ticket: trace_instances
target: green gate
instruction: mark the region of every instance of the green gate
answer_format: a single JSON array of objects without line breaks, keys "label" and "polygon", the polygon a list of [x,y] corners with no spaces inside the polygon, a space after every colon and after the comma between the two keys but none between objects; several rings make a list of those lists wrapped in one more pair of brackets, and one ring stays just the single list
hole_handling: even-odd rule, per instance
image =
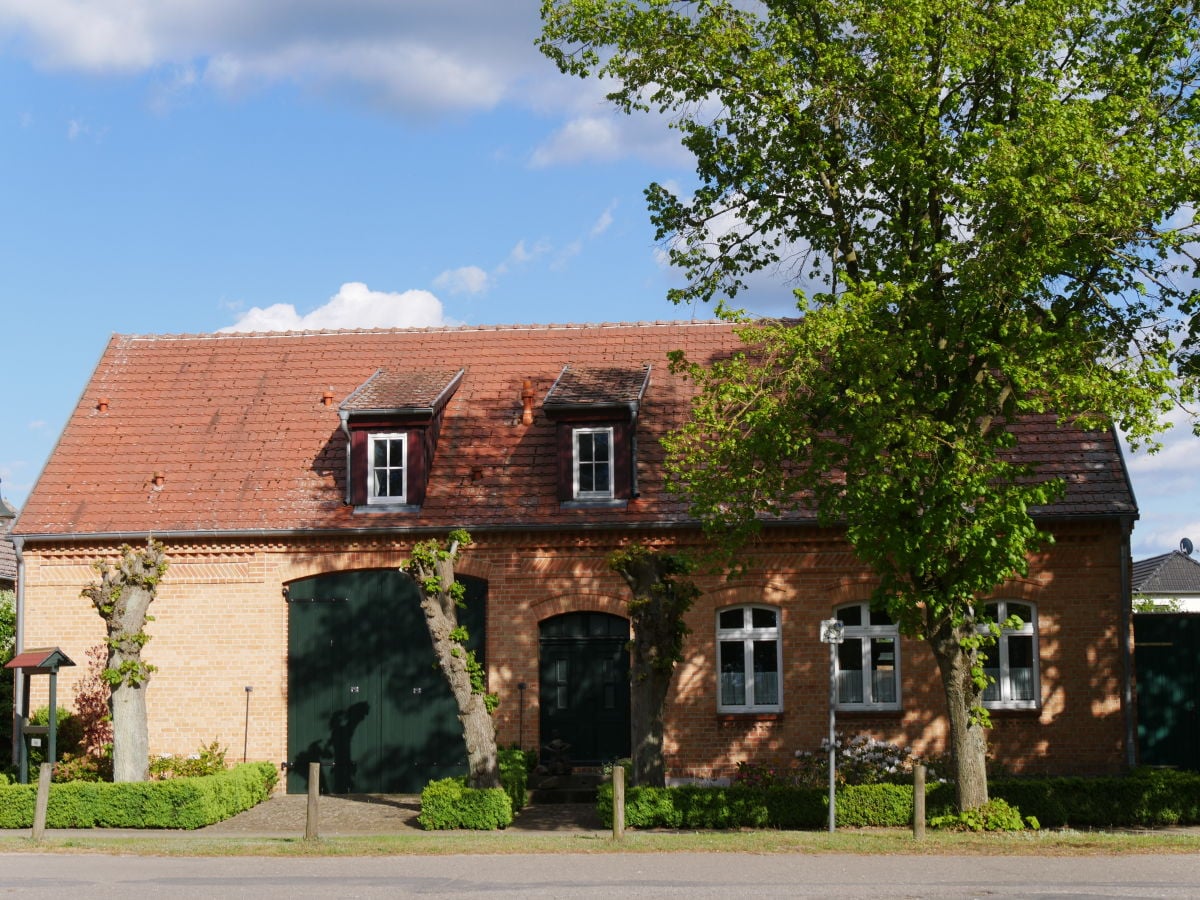
[{"label": "green gate", "polygon": [[539,625],[540,741],[544,747],[557,738],[571,746],[566,755],[573,763],[596,764],[630,756],[630,695],[628,642],[629,622],[618,616],[594,612],[562,614],[544,621]]},{"label": "green gate", "polygon": [[[306,793],[309,762],[320,762],[322,793],[417,793],[432,779],[466,773],[466,753],[455,702],[435,659],[415,583],[396,569],[335,572],[293,582],[288,586],[289,632],[288,675],[288,793]],[[468,606],[459,612],[460,622],[468,627],[477,656],[482,660],[487,582],[463,576]]]},{"label": "green gate", "polygon": [[1134,615],[1135,645],[1135,662],[1137,674],[1138,745],[1141,764],[1200,770],[1200,724],[1197,707],[1200,696],[1200,614],[1147,613]]}]

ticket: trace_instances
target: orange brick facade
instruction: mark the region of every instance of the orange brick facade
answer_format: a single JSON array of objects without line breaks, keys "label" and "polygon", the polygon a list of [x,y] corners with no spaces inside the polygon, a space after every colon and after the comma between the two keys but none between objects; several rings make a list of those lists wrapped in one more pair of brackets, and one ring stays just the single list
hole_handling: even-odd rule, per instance
[{"label": "orange brick facade", "polygon": [[[817,749],[828,728],[828,647],[818,641],[818,625],[840,604],[868,599],[873,582],[836,531],[802,526],[767,530],[744,573],[731,581],[717,574],[695,578],[703,593],[689,615],[685,660],[677,669],[665,719],[668,775],[676,779],[728,777],[740,760],[786,764],[798,749]],[[166,541],[170,566],[153,607],[147,658],[159,668],[147,688],[152,753],[188,753],[217,739],[232,758],[283,762],[287,745],[287,610],[282,588],[296,579],[337,571],[399,566],[406,556],[406,538],[344,536],[236,543]],[[1118,772],[1126,761],[1122,640],[1130,622],[1122,615],[1124,542],[1115,519],[1056,525],[1056,540],[1034,559],[1029,578],[1005,585],[994,596],[1037,604],[1041,709],[994,714],[990,741],[994,760],[1014,772]],[[606,566],[606,555],[622,542],[635,541],[698,550],[698,533],[655,530],[479,532],[459,571],[488,581],[487,665],[489,686],[502,699],[496,718],[500,743],[538,746],[538,623],[563,612],[598,611],[623,615],[628,589]],[[39,543],[25,546],[25,647],[57,645],[79,664],[104,635],[100,620],[79,592],[94,576],[91,561],[116,555],[111,544]],[[718,715],[716,697],[716,611],[746,602],[778,607],[783,654],[783,712],[759,716]],[[932,756],[946,751],[944,702],[937,668],[923,642],[901,641],[902,711],[891,713],[839,713],[838,729],[847,735],[864,732]],[[59,697],[68,702],[81,668],[60,677]],[[47,702],[38,678],[34,706]]]}]

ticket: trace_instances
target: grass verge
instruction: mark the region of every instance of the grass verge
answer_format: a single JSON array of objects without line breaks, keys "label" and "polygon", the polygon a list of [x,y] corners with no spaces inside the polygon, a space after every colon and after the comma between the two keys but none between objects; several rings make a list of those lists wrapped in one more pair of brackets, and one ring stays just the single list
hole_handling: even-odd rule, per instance
[{"label": "grass verge", "polygon": [[553,834],[452,832],[330,837],[312,841],[296,838],[204,837],[195,833],[152,833],[135,836],[47,832],[45,840],[36,845],[28,836],[0,835],[0,852],[63,852],[163,856],[265,856],[276,857],[580,853],[670,853],[674,852],[926,855],[1027,855],[1031,856],[1165,854],[1200,853],[1200,833],[1178,830],[1120,833],[1104,832],[1047,831],[1010,834],[928,833],[924,841],[915,841],[910,832],[897,829],[846,829],[835,833],[791,831],[670,832],[628,832],[622,841],[594,834]]}]

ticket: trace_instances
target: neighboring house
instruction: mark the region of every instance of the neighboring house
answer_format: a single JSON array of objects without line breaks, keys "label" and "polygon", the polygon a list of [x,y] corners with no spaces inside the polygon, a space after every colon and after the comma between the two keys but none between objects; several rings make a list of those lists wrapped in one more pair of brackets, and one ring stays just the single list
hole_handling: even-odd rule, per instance
[{"label": "neighboring house", "polygon": [[14,591],[17,575],[17,562],[15,548],[12,542],[9,538],[9,534],[15,522],[17,511],[6,501],[0,496],[0,591]]},{"label": "neighboring house", "polygon": [[1179,612],[1200,612],[1200,562],[1193,558],[1193,543],[1184,537],[1178,550],[1133,562],[1133,590],[1136,601],[1145,601],[1166,611]]},{"label": "neighboring house", "polygon": [[[661,436],[684,420],[693,388],[666,365],[672,349],[702,362],[734,353],[739,343],[728,324],[697,322],[112,338],[22,513],[15,533],[25,566],[21,601],[27,646],[58,646],[77,661],[103,639],[102,623],[79,590],[95,576],[90,564],[151,536],[165,543],[171,566],[160,586],[146,657],[159,668],[147,687],[152,752],[188,752],[211,741],[289,767],[288,790],[303,791],[308,762],[321,761],[327,790],[406,793],[463,765],[462,742],[452,703],[437,672],[412,585],[398,570],[414,542],[464,525],[475,538],[459,569],[468,594],[465,613],[499,702],[496,718],[500,743],[536,748],[560,738],[575,763],[594,765],[629,753],[628,590],[605,563],[612,550],[633,540],[684,552],[704,549],[704,538],[683,501],[665,488]],[[867,604],[875,580],[836,530],[797,514],[768,522],[735,578],[705,574],[665,714],[667,774],[674,780],[728,778],[740,761],[787,764],[798,749],[817,749],[828,728],[829,649],[819,642],[819,622],[837,614],[848,628],[838,658],[838,726],[939,755],[947,750],[943,692],[935,661],[923,642],[899,638],[895,627]],[[1003,636],[996,654],[992,741],[994,758],[1016,772],[1113,772],[1131,764],[1129,533],[1137,512],[1114,433],[1061,429],[1046,415],[1015,424],[1019,453],[1067,483],[1062,499],[1037,515],[1056,540],[1034,555],[1029,576],[1006,583],[987,601],[1028,624]]]}]

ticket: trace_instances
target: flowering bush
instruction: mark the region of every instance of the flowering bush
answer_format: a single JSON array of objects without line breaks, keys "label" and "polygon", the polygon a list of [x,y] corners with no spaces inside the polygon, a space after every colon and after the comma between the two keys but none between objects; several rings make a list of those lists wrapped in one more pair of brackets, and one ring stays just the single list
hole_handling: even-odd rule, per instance
[{"label": "flowering bush", "polygon": [[220,746],[218,741],[214,741],[209,745],[200,747],[196,753],[186,756],[165,754],[150,759],[150,777],[155,780],[162,780],[175,777],[191,777],[213,775],[226,770],[226,750]]}]

